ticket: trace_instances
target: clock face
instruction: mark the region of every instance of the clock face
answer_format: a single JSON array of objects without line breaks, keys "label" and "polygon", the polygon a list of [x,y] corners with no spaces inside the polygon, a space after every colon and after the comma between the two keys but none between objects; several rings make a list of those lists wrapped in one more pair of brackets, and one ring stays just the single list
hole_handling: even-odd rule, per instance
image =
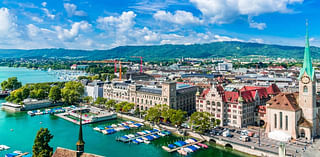
[{"label": "clock face", "polygon": [[301,79],[302,83],[307,84],[310,82],[310,78],[307,76],[303,76]]}]

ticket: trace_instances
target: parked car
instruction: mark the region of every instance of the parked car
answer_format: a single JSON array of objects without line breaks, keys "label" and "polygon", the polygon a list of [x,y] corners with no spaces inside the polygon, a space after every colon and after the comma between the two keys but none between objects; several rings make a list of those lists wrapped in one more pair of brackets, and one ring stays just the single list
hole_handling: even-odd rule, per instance
[{"label": "parked car", "polygon": [[248,132],[248,134],[246,134],[250,137],[253,137],[255,133],[253,132]]},{"label": "parked car", "polygon": [[237,131],[234,129],[229,129],[229,131],[233,132]]},{"label": "parked car", "polygon": [[236,131],[237,134],[241,134],[241,131],[239,130]]},{"label": "parked car", "polygon": [[246,130],[242,130],[241,133],[241,135],[247,136],[248,135],[248,131]]},{"label": "parked car", "polygon": [[242,135],[242,136],[239,137],[240,140],[244,142],[246,142],[250,141],[250,137]]}]

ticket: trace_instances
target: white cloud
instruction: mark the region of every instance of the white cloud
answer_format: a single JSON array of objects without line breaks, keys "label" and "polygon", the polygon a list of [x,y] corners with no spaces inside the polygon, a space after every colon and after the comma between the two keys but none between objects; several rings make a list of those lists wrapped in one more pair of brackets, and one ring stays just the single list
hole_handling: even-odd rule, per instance
[{"label": "white cloud", "polygon": [[39,29],[38,27],[32,24],[28,24],[27,27],[27,32],[29,36],[30,37],[34,37],[38,35]]},{"label": "white cloud", "polygon": [[55,29],[57,33],[58,38],[65,41],[72,41],[76,39],[79,35],[80,31],[84,31],[85,32],[90,30],[91,26],[87,21],[80,21],[82,22],[77,22],[73,23],[71,29],[65,29],[60,26],[56,26]]},{"label": "white cloud", "polygon": [[54,19],[55,17],[55,15],[50,13],[50,11],[46,8],[41,8],[41,9],[46,15],[48,17],[51,19]]},{"label": "white cloud", "polygon": [[275,12],[286,13],[293,11],[287,7],[294,4],[302,3],[304,0],[190,0],[202,13],[206,18],[208,18],[210,23],[216,23],[220,24],[224,23],[228,23],[232,21],[241,15],[256,16],[265,13],[271,13]]},{"label": "white cloud", "polygon": [[99,25],[98,27],[102,29],[104,29],[115,28],[117,32],[122,32],[126,31],[130,29],[134,26],[135,22],[134,19],[136,16],[136,14],[132,11],[127,11],[129,12],[124,12],[118,17],[111,16],[105,17],[99,17],[97,20],[97,21]]},{"label": "white cloud", "polygon": [[9,9],[5,8],[0,8],[0,22],[1,20],[0,29],[0,38],[4,37],[5,38],[9,38],[19,36],[19,34],[17,30],[17,24],[15,23],[16,17],[10,14],[10,13]]},{"label": "white cloud", "polygon": [[32,20],[39,23],[43,22],[43,19],[40,18],[36,16],[32,16],[31,19]]},{"label": "white cloud", "polygon": [[255,39],[250,39],[249,42],[258,43],[264,43],[264,40],[260,38],[253,38]]},{"label": "white cloud", "polygon": [[163,11],[157,11],[153,16],[154,18],[158,20],[165,21],[178,24],[182,24],[182,25],[186,24],[190,24],[194,23],[195,24],[199,24],[203,22],[198,18],[194,16],[192,16],[194,15],[190,12],[179,10],[178,10],[173,14],[169,12]]},{"label": "white cloud", "polygon": [[48,2],[43,2],[40,4],[44,7],[46,7],[47,3]]},{"label": "white cloud", "polygon": [[251,28],[255,28],[259,30],[263,30],[267,27],[266,23],[260,23],[256,22],[251,18],[253,17],[248,17],[248,21],[250,29]]},{"label": "white cloud", "polygon": [[66,11],[68,14],[68,16],[74,16],[72,15],[79,16],[87,16],[87,13],[83,11],[79,10],[77,10],[77,6],[74,4],[68,3],[64,3],[64,7]]}]

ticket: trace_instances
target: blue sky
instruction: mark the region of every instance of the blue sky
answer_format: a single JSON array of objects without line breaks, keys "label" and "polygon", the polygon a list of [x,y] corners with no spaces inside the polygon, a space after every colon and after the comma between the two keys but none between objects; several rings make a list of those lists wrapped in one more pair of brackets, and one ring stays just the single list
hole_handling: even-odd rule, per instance
[{"label": "blue sky", "polygon": [[309,20],[310,43],[314,46],[320,46],[320,1],[316,0],[205,0],[153,0],[149,1],[143,0],[50,0],[43,1],[36,0],[0,0],[0,48],[34,49],[43,48],[95,49],[107,49],[124,45],[148,45],[171,44],[184,44],[205,43],[219,41],[234,41],[255,42],[272,44],[304,46],[305,20]]}]

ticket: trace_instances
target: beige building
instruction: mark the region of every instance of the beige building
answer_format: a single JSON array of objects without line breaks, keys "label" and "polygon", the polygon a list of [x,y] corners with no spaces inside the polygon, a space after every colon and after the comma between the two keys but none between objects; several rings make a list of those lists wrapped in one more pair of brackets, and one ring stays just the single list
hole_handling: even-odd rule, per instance
[{"label": "beige building", "polygon": [[259,106],[265,106],[267,101],[273,96],[280,92],[279,88],[275,84],[268,87],[263,87],[245,86],[240,89],[234,89],[230,91],[226,91],[222,86],[218,85],[212,85],[211,89],[205,89],[201,95],[197,93],[197,101],[196,110],[200,112],[207,112],[211,114],[215,119],[219,119],[221,122],[221,126],[232,126],[242,128],[251,125],[260,125],[260,118],[258,112]]},{"label": "beige building", "polygon": [[316,102],[316,80],[314,70],[312,66],[311,55],[310,56],[308,33],[306,36],[306,45],[304,55],[304,61],[303,66],[300,71],[299,80],[299,93],[281,93],[276,96],[267,102],[267,120],[266,131],[272,139],[270,135],[274,132],[277,132],[295,139],[300,137],[305,138],[309,140],[316,136],[320,134],[319,126],[319,122],[320,104]]},{"label": "beige building", "polygon": [[163,82],[160,87],[155,86],[149,87],[151,86],[145,86],[134,83],[130,81],[126,81],[122,82],[106,82],[104,86],[104,98],[111,99],[121,102],[121,101],[125,101],[135,103],[136,105],[135,107],[141,110],[149,110],[147,109],[154,106],[157,104],[167,104],[171,108],[176,109],[180,109],[190,114],[195,111],[196,99],[195,95],[197,90],[196,87],[184,84],[178,84],[178,85],[174,82]]}]

